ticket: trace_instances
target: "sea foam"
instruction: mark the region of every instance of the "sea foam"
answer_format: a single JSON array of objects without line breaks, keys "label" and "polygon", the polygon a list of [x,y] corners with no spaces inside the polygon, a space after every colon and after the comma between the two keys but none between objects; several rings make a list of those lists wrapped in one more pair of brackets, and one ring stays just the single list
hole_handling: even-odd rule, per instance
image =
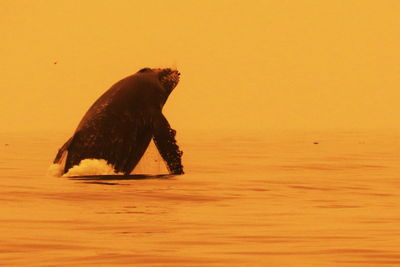
[{"label": "sea foam", "polygon": [[123,173],[117,173],[114,169],[112,165],[107,163],[107,161],[103,159],[85,159],[81,161],[79,165],[73,166],[66,174],[62,175],[68,177],[74,176],[91,175],[119,175]]}]

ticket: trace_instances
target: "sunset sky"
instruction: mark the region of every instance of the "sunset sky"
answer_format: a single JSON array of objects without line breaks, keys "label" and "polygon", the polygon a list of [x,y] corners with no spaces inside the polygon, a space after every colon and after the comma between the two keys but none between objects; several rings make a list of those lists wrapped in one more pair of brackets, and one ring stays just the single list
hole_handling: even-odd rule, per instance
[{"label": "sunset sky", "polygon": [[255,130],[276,129],[325,129],[400,128],[400,1],[353,1],[349,0],[321,1],[312,0],[286,1],[97,1],[39,1],[1,0],[0,5],[0,51],[1,65],[0,130],[45,130],[49,129],[73,131],[85,112],[96,99],[115,82],[143,67],[176,67],[182,72],[181,81],[166,104],[164,112],[175,129],[238,129],[243,128]]}]

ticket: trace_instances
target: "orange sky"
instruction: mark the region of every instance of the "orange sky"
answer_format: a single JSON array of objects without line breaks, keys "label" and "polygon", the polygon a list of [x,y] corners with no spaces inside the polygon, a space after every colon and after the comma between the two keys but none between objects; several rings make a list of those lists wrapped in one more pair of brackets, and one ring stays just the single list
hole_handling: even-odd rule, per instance
[{"label": "orange sky", "polygon": [[314,1],[97,1],[35,1],[1,0],[0,5],[0,51],[1,65],[0,130],[54,129],[72,131],[94,100],[115,82],[145,66],[154,67],[176,66],[182,73],[182,80],[167,102],[164,112],[175,129],[216,129],[249,128],[254,130],[292,128],[400,128],[400,100],[400,1]]}]

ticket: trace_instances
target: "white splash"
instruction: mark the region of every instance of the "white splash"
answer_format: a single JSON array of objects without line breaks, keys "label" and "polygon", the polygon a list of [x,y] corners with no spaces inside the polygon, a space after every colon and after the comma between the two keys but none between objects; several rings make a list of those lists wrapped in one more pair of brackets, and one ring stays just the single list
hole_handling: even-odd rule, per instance
[{"label": "white splash", "polygon": [[69,169],[69,170],[66,174],[62,175],[68,177],[74,176],[91,175],[119,175],[123,173],[116,173],[112,165],[107,163],[106,160],[102,159],[85,159],[81,161],[79,165],[76,165]]},{"label": "white splash", "polygon": [[64,165],[58,164],[54,164],[50,165],[47,171],[47,175],[49,176],[60,177],[62,176],[63,166]]}]

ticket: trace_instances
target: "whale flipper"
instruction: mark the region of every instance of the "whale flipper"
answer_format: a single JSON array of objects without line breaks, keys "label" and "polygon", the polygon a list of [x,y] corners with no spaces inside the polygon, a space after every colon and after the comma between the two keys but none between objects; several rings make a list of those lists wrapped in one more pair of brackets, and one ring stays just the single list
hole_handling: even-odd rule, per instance
[{"label": "whale flipper", "polygon": [[53,162],[55,164],[61,164],[62,161],[64,156],[64,153],[66,153],[70,144],[72,141],[72,136],[59,150]]},{"label": "whale flipper", "polygon": [[154,128],[153,133],[154,137],[154,141],[163,159],[166,161],[168,169],[172,174],[183,174],[183,168],[182,164],[181,159],[183,152],[179,148],[177,144],[175,139],[176,131],[170,127],[170,125],[165,117],[161,113],[154,121]]}]

